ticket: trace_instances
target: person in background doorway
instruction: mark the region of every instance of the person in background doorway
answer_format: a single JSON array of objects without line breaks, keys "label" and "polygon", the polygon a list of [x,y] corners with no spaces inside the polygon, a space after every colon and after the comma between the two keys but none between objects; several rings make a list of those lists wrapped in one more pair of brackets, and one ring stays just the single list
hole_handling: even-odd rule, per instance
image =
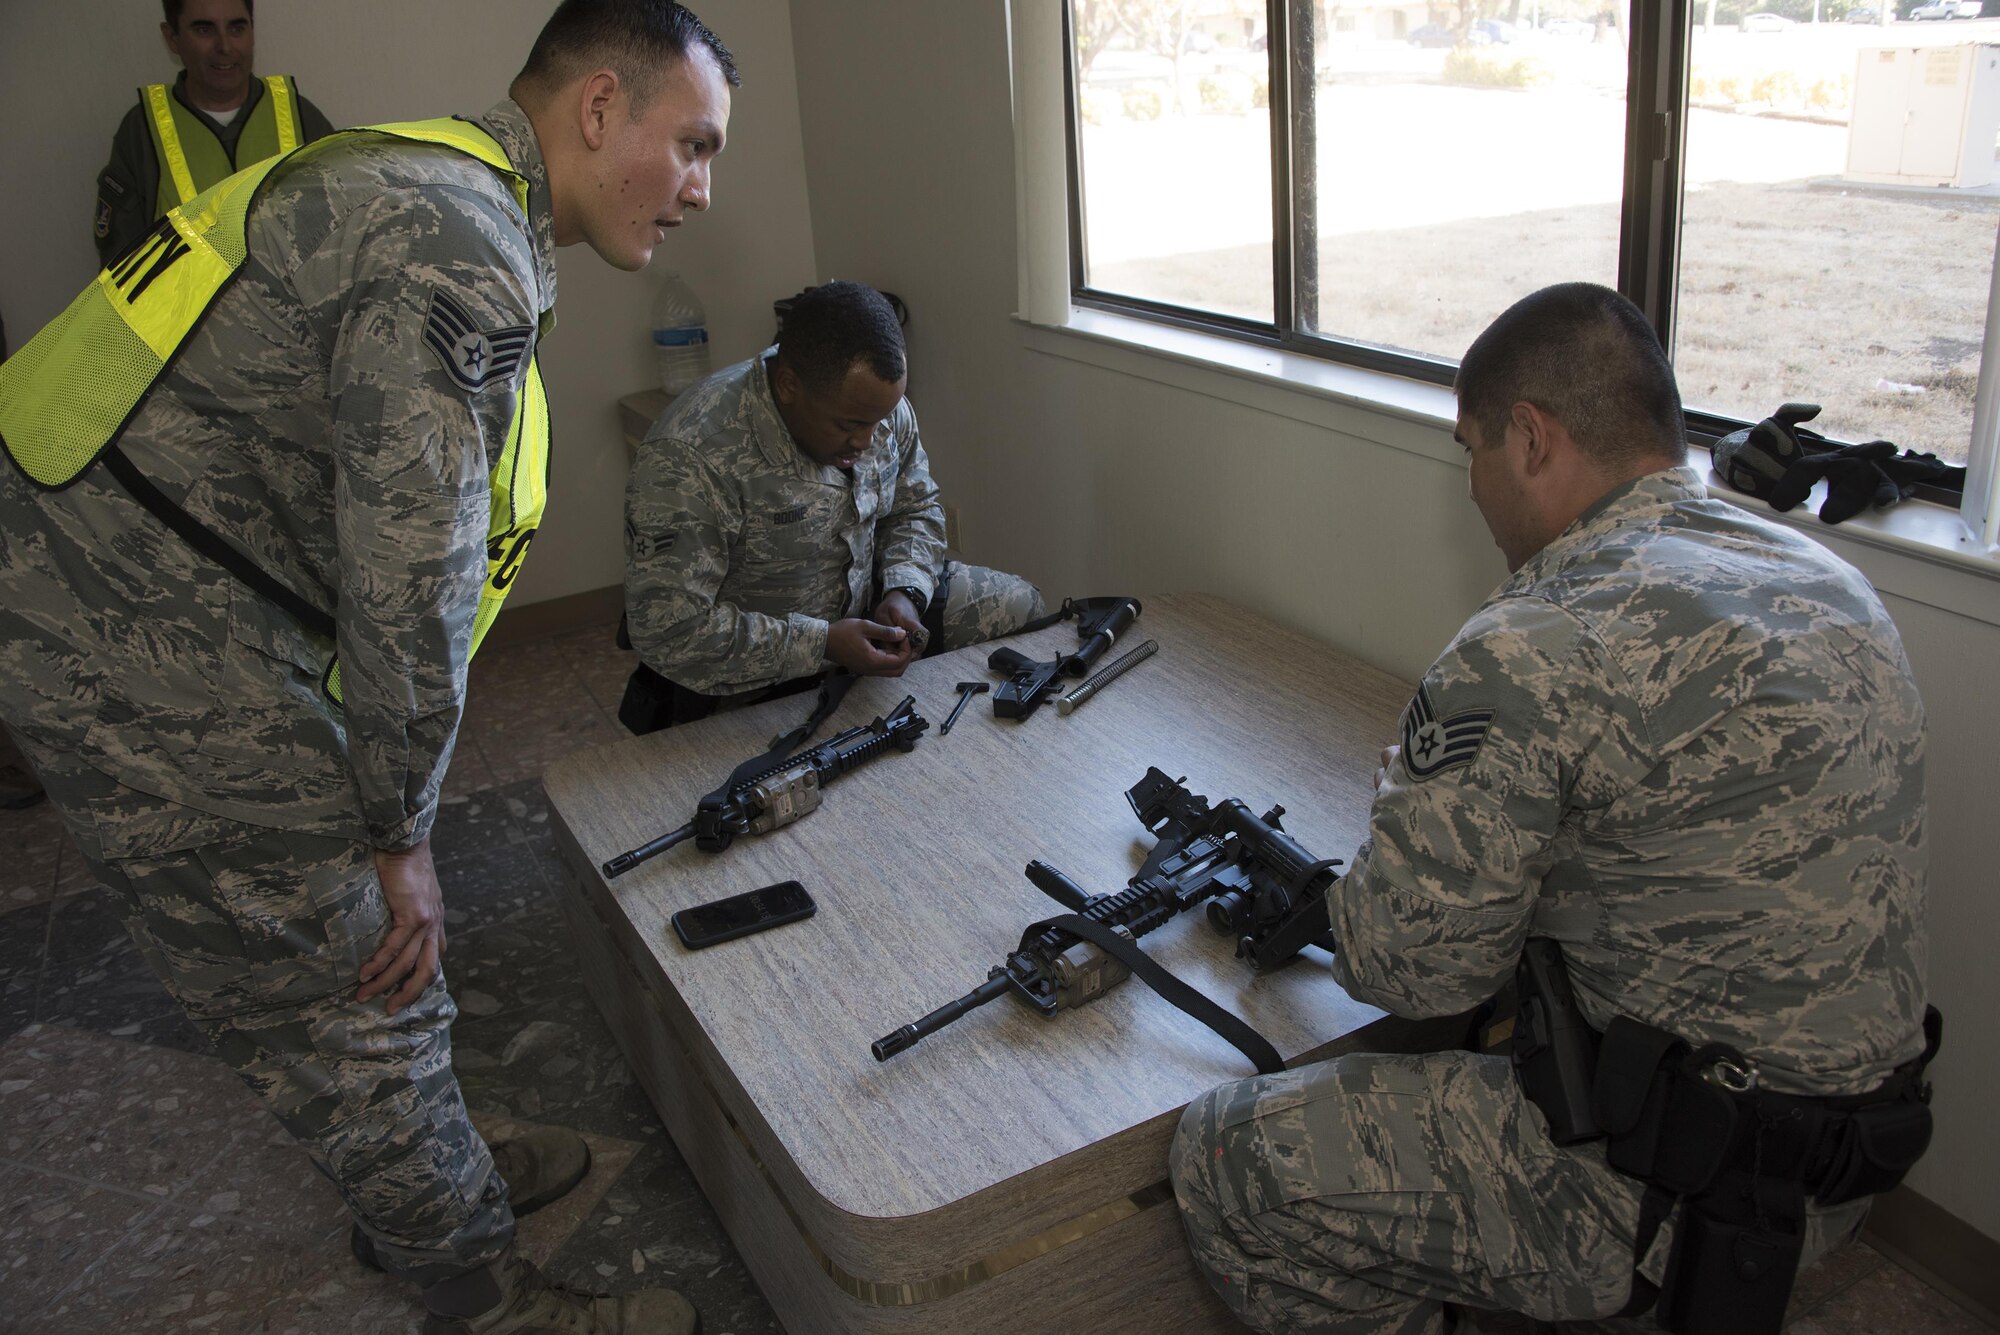
[{"label": "person in background doorway", "polygon": [[160,27],[167,49],[183,68],[173,83],[144,86],[115,133],[110,161],[99,175],[92,232],[102,264],[128,251],[168,211],[240,169],[330,134],[333,128],[320,110],[302,96],[288,75],[255,76],[252,71],[255,41],[254,0],[162,0],[165,18]]}]

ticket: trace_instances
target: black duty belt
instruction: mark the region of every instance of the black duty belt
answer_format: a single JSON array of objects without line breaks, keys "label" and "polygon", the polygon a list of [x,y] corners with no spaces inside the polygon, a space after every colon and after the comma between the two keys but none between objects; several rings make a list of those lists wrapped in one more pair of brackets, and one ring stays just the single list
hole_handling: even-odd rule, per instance
[{"label": "black duty belt", "polygon": [[[1559,1144],[1603,1137],[1608,1165],[1646,1184],[1635,1239],[1632,1299],[1619,1316],[1636,1316],[1656,1306],[1661,1326],[1684,1335],[1777,1335],[1803,1248],[1807,1200],[1830,1208],[1898,1185],[1927,1148],[1933,1129],[1925,1070],[1941,1043],[1941,1016],[1934,1007],[1925,1011],[1925,1050],[1872,1092],[1845,1096],[1790,1095],[1761,1089],[1755,1065],[1727,1044],[1694,1045],[1665,1031],[1620,1015],[1599,1034],[1582,1020],[1553,942],[1532,940],[1517,978],[1522,1000],[1513,1056],[1524,1094],[1542,1109]],[[1673,1249],[1660,1285],[1649,1283],[1638,1270],[1660,1229],[1679,1210]]]}]

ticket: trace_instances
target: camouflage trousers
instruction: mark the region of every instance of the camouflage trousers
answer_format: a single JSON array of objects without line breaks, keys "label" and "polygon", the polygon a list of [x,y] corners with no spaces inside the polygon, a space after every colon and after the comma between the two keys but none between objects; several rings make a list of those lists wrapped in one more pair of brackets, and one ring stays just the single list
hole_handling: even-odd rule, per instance
[{"label": "camouflage trousers", "polygon": [[926,618],[926,623],[941,625],[927,654],[940,653],[1008,635],[1047,610],[1038,588],[1018,575],[947,560],[939,583],[946,586],[941,619]]},{"label": "camouflage trousers", "polygon": [[[1571,1323],[1564,1330],[1616,1332],[1658,1331],[1651,1318],[1612,1320],[1630,1294],[1641,1184],[1607,1167],[1600,1144],[1563,1149],[1550,1144],[1541,1114],[1522,1097],[1506,1058],[1445,1053],[1417,1056],[1361,1054],[1222,1086],[1192,1103],[1182,1118],[1171,1155],[1171,1174],[1195,1260],[1228,1306],[1250,1327],[1263,1331],[1335,1330],[1350,1335],[1440,1335],[1455,1328],[1444,1304]],[[1859,1231],[1869,1203],[1863,1200],[1808,1214],[1803,1265]],[[1671,1245],[1671,1222],[1649,1250],[1643,1273],[1657,1283]]]},{"label": "camouflage trousers", "polygon": [[51,793],[99,880],[120,899],[125,925],[147,961],[207,1040],[296,1139],[339,1192],[385,1268],[425,1286],[497,1259],[513,1240],[514,1217],[488,1148],[470,1122],[451,1064],[449,1026],[457,1012],[441,975],[412,1003],[390,1018],[380,997],[358,1004],[359,970],[388,928],[388,916],[371,849],[367,844],[236,823],[138,792],[96,772],[31,747]]}]

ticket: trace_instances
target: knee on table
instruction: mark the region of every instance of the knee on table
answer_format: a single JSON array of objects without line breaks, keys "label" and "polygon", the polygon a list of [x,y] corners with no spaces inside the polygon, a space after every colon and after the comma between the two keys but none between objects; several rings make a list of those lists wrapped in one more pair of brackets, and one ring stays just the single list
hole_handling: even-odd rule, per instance
[{"label": "knee on table", "polygon": [[958,566],[953,569],[944,617],[943,632],[947,648],[957,648],[1005,636],[1046,612],[1046,603],[1035,585],[1017,576],[980,567]]},{"label": "knee on table", "polygon": [[1010,627],[1017,627],[1047,613],[1047,604],[1039,589],[1027,580],[1017,577],[1009,577],[1010,585],[1008,590],[1007,615],[1011,618]]}]

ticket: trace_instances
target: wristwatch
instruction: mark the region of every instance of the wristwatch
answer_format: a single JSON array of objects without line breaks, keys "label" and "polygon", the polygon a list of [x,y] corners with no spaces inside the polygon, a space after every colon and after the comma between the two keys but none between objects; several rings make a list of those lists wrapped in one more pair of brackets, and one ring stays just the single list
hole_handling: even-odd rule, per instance
[{"label": "wristwatch", "polygon": [[885,591],[884,597],[894,593],[902,593],[911,601],[920,619],[927,611],[929,599],[925,593],[916,587],[912,586],[899,586]]}]

